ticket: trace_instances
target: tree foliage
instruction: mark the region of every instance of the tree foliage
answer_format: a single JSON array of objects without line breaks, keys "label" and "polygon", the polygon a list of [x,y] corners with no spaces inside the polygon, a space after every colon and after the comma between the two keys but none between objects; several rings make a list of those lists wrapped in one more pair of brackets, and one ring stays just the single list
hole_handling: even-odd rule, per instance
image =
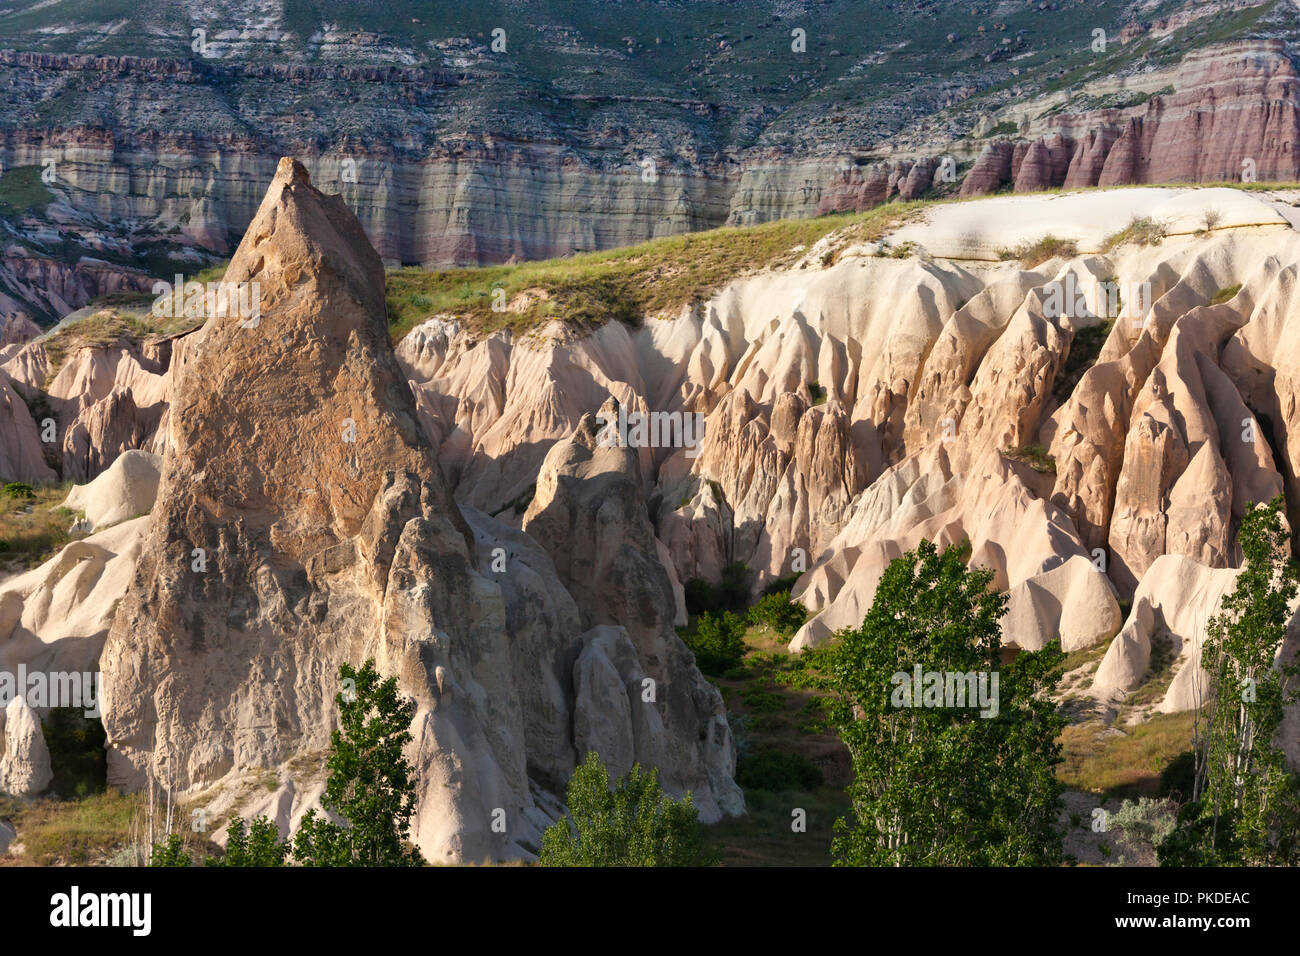
[{"label": "tree foliage", "polygon": [[356,691],[335,696],[340,710],[340,727],[331,735],[331,752],[327,762],[329,774],[321,803],[348,823],[343,827],[317,815],[314,809],[306,814],[294,839],[293,854],[297,863],[307,866],[408,866],[424,864],[420,852],[406,843],[416,803],[412,769],[402,750],[413,739],[410,730],[416,704],[399,696],[395,676],[381,681],[371,659],[359,671],[344,663],[339,674],[346,687],[354,686]]},{"label": "tree foliage", "polygon": [[677,802],[666,795],[659,786],[657,770],[642,771],[638,764],[611,791],[608,773],[599,756],[592,751],[574,773],[568,784],[566,800],[571,819],[560,819],[545,831],[538,862],[545,866],[700,866],[714,862],[704,843],[697,810],[689,793]]},{"label": "tree foliage", "polygon": [[[232,818],[227,829],[227,848],[224,857],[209,859],[205,865],[240,867],[283,867],[292,851],[293,862],[303,866],[416,866],[424,863],[419,851],[406,843],[416,800],[412,769],[402,752],[412,736],[409,730],[416,704],[399,696],[395,677],[381,680],[371,659],[358,670],[344,663],[338,674],[345,689],[335,697],[340,711],[340,728],[332,732],[327,781],[322,800],[324,807],[343,821],[342,826],[309,810],[290,844],[279,840],[277,828],[264,817],[255,818],[248,827],[240,816]],[[152,849],[150,866],[188,866],[192,864],[177,833]]]},{"label": "tree foliage", "polygon": [[163,842],[152,846],[149,862],[149,867],[187,867],[192,865],[192,861],[184,849],[181,834],[173,833]]},{"label": "tree foliage", "polygon": [[[991,589],[992,571],[965,566],[966,549],[949,548],[940,555],[932,543],[926,542],[891,563],[881,578],[872,606],[859,628],[845,631],[831,659],[832,686],[839,696],[830,714],[851,754],[855,778],[848,791],[853,804],[851,818],[837,821],[833,851],[836,865],[1048,865],[1060,862],[1062,833],[1057,827],[1061,789],[1054,771],[1061,758],[1057,739],[1065,722],[1050,699],[1063,657],[1054,644],[1036,653],[1021,652],[1009,666],[1002,666],[999,620],[1005,611],[1006,595]],[[922,672],[983,674],[997,708],[897,705],[897,675],[914,676],[918,664]]]},{"label": "tree foliage", "polygon": [[748,620],[753,624],[769,626],[778,636],[791,637],[803,624],[808,613],[803,606],[791,601],[789,589],[763,595],[748,612]]},{"label": "tree foliage", "polygon": [[284,867],[290,847],[288,843],[280,841],[277,827],[264,816],[254,817],[249,828],[241,817],[235,816],[227,826],[227,844],[224,856],[207,858],[204,866],[227,867]]},{"label": "tree foliage", "polygon": [[684,633],[683,640],[695,655],[698,667],[704,673],[715,677],[740,664],[747,648],[744,642],[745,628],[744,619],[727,610],[717,617],[707,612],[698,618],[693,632]]},{"label": "tree foliage", "polygon": [[1209,678],[1205,698],[1197,709],[1195,726],[1193,799],[1180,810],[1178,829],[1159,847],[1162,865],[1279,865],[1300,862],[1300,778],[1291,770],[1277,741],[1286,705],[1297,700],[1296,678],[1300,665],[1278,662],[1300,577],[1282,518],[1284,503],[1280,496],[1266,506],[1251,507],[1244,516],[1238,537],[1245,562],[1232,593],[1223,598],[1220,611],[1209,623],[1202,649],[1202,664]]}]

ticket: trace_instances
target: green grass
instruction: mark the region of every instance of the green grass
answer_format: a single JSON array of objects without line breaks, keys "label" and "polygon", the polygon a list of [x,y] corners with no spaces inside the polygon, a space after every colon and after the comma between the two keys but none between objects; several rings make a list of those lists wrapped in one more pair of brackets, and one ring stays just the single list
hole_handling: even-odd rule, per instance
[{"label": "green grass", "polygon": [[1002,451],[1004,456],[1027,465],[1036,472],[1054,474],[1056,470],[1056,462],[1042,445],[1030,444]]},{"label": "green grass", "polygon": [[[714,681],[723,693],[738,750],[737,781],[744,790],[747,812],[743,817],[727,819],[706,829],[707,839],[721,851],[723,865],[756,865],[829,866],[833,821],[850,810],[844,789],[850,778],[848,753],[826,722],[819,684],[824,678],[824,652],[787,653],[785,638],[758,624],[747,629],[744,640],[749,649],[741,665]],[[806,833],[792,830],[796,808],[805,811]]]},{"label": "green grass", "polygon": [[[834,821],[849,812],[850,804],[843,790],[823,785],[812,791],[788,791],[779,793],[757,790],[746,791],[747,815],[726,819],[705,829],[706,840],[720,851],[723,866],[783,866],[814,867],[830,865]],[[806,832],[795,832],[793,826],[795,810],[804,810]]]},{"label": "green grass", "polygon": [[1179,754],[1190,749],[1192,737],[1192,713],[1173,714],[1155,714],[1148,720],[1129,728],[1108,727],[1097,720],[1067,727],[1061,737],[1064,761],[1058,769],[1058,779],[1069,788],[1103,794],[1107,797],[1157,796],[1161,773]]},{"label": "green grass", "polygon": [[1013,247],[1005,247],[997,250],[998,258],[1002,260],[1018,260],[1026,269],[1031,269],[1054,258],[1074,258],[1078,253],[1077,244],[1072,240],[1063,239],[1049,234],[1037,240],[1027,240]]},{"label": "green grass", "polygon": [[[112,306],[102,309],[46,337],[42,342],[49,361],[48,381],[53,381],[68,356],[82,347],[108,347],[153,336],[177,334],[202,324],[202,318],[187,317],[169,318],[156,317],[146,310],[136,312]],[[148,305],[153,300],[150,296],[147,303],[135,298],[136,304]]]},{"label": "green grass", "polygon": [[0,568],[13,572],[32,568],[49,559],[73,538],[68,529],[80,515],[60,505],[69,493],[71,484],[36,486],[31,499],[0,497]]},{"label": "green grass", "polygon": [[1221,289],[1211,298],[1210,305],[1219,305],[1231,301],[1240,291],[1243,286],[1239,283],[1234,285]]},{"label": "green grass", "polygon": [[[751,272],[794,262],[802,251],[834,231],[841,246],[875,240],[926,204],[920,201],[885,205],[862,213],[839,214],[800,220],[782,220],[751,227],[728,227],[659,239],[624,248],[528,263],[432,271],[401,269],[388,273],[387,295],[390,327],[394,341],[434,314],[455,317],[480,334],[506,328],[525,332],[552,318],[580,327],[595,327],[612,320],[637,326],[644,318],[673,317],[682,306],[700,301],[730,281]],[[506,311],[494,311],[494,302],[507,304]]]},{"label": "green grass", "polygon": [[1099,663],[1109,648],[1110,641],[1104,641],[1091,647],[1080,649],[1067,653],[1061,667],[1061,673],[1067,673],[1086,664]]},{"label": "green grass", "polygon": [[37,166],[22,166],[11,168],[0,175],[0,217],[9,217],[34,213],[43,214],[48,204],[54,199],[54,195],[41,180],[42,167]]},{"label": "green grass", "polygon": [[1140,246],[1159,245],[1168,233],[1168,225],[1164,222],[1147,217],[1134,216],[1125,227],[1105,238],[1102,244],[1102,253],[1109,253],[1126,244],[1134,244]]},{"label": "green grass", "polygon": [[117,850],[129,844],[132,817],[141,801],[137,795],[125,795],[112,790],[73,800],[46,798],[27,802],[0,797],[0,816],[9,816],[13,822],[24,852],[13,863],[42,866],[102,863]]}]

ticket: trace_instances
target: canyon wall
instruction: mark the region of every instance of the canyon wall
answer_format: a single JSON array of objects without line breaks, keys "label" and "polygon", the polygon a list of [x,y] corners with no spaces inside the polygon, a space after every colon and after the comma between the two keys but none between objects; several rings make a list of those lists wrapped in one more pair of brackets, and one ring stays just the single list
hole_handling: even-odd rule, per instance
[{"label": "canyon wall", "polygon": [[[507,122],[500,133],[444,128],[454,95],[466,95],[456,74],[391,68],[210,66],[179,61],[0,53],[0,77],[8,87],[12,118],[0,125],[0,162],[6,168],[54,163],[53,192],[77,212],[141,235],[167,236],[218,256],[228,255],[250,220],[282,154],[297,155],[322,187],[343,194],[386,264],[441,266],[543,258],[612,247],[691,230],[858,209],[946,190],[973,196],[998,190],[1239,179],[1300,179],[1300,163],[1292,146],[1300,129],[1297,73],[1280,41],[1244,41],[1190,54],[1172,77],[1173,93],[1153,96],[1137,108],[1042,115],[1019,141],[969,139],[896,153],[886,142],[866,149],[828,142],[806,156],[770,147],[736,150],[711,141],[704,105],[687,101],[654,105],[691,117],[667,139],[639,139],[629,127],[581,129],[556,121]],[[283,91],[325,89],[346,80],[368,97],[396,97],[410,127],[323,135],[308,114],[244,116],[216,91],[236,83]],[[86,123],[88,104],[122,83],[135,88],[142,105],[132,116],[98,112],[99,123]],[[67,102],[68,123],[51,122],[54,110],[33,111],[35,97]],[[195,101],[183,117],[161,100],[170,96]]]}]

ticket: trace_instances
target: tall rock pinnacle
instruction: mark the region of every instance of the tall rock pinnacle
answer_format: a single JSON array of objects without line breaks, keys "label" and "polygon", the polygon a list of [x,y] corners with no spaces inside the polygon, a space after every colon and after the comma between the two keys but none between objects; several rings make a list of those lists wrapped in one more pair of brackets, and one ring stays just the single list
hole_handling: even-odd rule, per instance
[{"label": "tall rock pinnacle", "polygon": [[[411,393],[396,364],[386,331],[383,266],[346,204],[313,188],[302,165],[285,158],[223,281],[231,302],[261,305],[209,316],[178,380],[158,500],[136,572],[107,642],[103,659],[111,780],[125,786],[141,786],[147,772],[180,795],[232,788],[244,774],[322,755],[333,725],[338,666],[372,657],[418,702],[414,750],[426,795],[416,822],[419,843],[433,856],[502,855],[505,841],[474,840],[489,824],[474,818],[481,804],[518,808],[528,800],[521,738],[501,733],[488,742],[483,727],[520,725],[516,694],[491,682],[508,674],[500,589],[473,570],[470,535],[416,422]],[[285,803],[301,811],[307,783],[282,778]],[[502,658],[475,677],[474,663]],[[474,773],[464,774],[461,759],[474,761]]]}]

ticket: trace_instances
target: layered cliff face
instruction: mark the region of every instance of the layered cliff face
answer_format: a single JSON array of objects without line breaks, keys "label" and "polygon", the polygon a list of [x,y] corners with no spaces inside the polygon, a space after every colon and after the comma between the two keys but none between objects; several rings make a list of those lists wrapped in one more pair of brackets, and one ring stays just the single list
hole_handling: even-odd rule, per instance
[{"label": "layered cliff face", "polygon": [[1191,52],[1171,77],[1170,92],[1151,97],[1141,107],[1049,116],[1037,123],[1047,131],[1020,142],[996,141],[986,146],[962,185],[962,195],[980,195],[1010,184],[1017,191],[1167,182],[1294,181],[1300,177],[1300,160],[1293,146],[1300,131],[1300,78],[1281,40],[1260,40]]},{"label": "layered cliff face", "polygon": [[[480,515],[472,531],[453,499],[417,421],[412,395],[387,343],[381,263],[342,200],[316,192],[302,166],[285,159],[226,276],[227,283],[260,282],[264,309],[259,320],[210,319],[196,337],[173,388],[161,483],[135,569],[102,656],[111,783],[136,789],[150,776],[180,794],[229,811],[248,775],[276,769],[282,782],[267,807],[286,829],[319,795],[319,763],[333,725],[338,665],[373,658],[418,705],[410,751],[420,781],[414,840],[433,859],[475,860],[527,854],[548,819],[532,790],[562,785],[577,758],[576,746],[627,738],[629,756],[657,763],[674,791],[693,790],[707,820],[743,806],[731,777],[734,750],[717,695],[702,680],[675,634],[652,622],[673,614],[665,573],[650,552],[638,557],[634,575],[621,568],[630,613],[665,604],[650,623],[614,611],[595,619],[577,613],[553,564],[526,538],[509,548],[504,572],[495,551],[510,531]],[[640,488],[608,489],[584,482],[585,506],[597,511],[618,497],[635,514]],[[540,592],[553,612],[521,634],[510,629]],[[497,583],[515,572],[538,583],[532,588]],[[506,833],[491,827],[496,808],[506,812]],[[653,674],[658,692],[645,694],[641,674]],[[585,529],[577,527],[562,546],[572,548]],[[550,691],[530,693],[526,682],[538,680]]]},{"label": "layered cliff face", "polygon": [[[1205,15],[1144,4],[1091,66],[1088,81],[1058,92],[1052,56],[1020,49],[1044,31],[1044,10],[1027,9],[1022,30],[951,35],[949,51],[907,75],[910,92],[898,92],[888,78],[916,53],[879,52],[853,67],[821,51],[810,69],[781,74],[771,33],[744,37],[765,49],[752,74],[740,73],[732,38],[708,46],[730,65],[674,75],[666,64],[687,52],[660,36],[656,51],[571,47],[505,57],[472,40],[390,58],[385,45],[362,42],[335,61],[326,28],[315,45],[286,30],[282,43],[246,30],[189,59],[0,51],[0,79],[10,108],[0,126],[0,168],[48,171],[59,214],[17,225],[22,240],[0,263],[0,308],[43,324],[99,294],[142,287],[145,277],[122,262],[166,253],[190,272],[230,252],[246,230],[282,153],[298,155],[315,181],[344,195],[385,263],[435,267],[557,257],[700,229],[851,210],[928,195],[1183,181],[1292,180],[1300,176],[1291,143],[1300,130],[1292,15],[1249,3],[1250,38],[1224,42]],[[576,50],[602,57],[608,71],[594,87],[590,66],[542,78],[531,73]],[[844,98],[822,103],[817,92],[821,73],[836,74]],[[1078,46],[1064,22],[1041,42],[1046,50]],[[83,253],[67,262],[66,246],[85,240]],[[270,62],[256,54],[265,43],[278,53]],[[995,45],[978,59],[966,47]],[[1199,48],[1205,30],[1217,42]],[[785,24],[762,18],[769,32]],[[850,94],[861,86],[863,107]]]}]

